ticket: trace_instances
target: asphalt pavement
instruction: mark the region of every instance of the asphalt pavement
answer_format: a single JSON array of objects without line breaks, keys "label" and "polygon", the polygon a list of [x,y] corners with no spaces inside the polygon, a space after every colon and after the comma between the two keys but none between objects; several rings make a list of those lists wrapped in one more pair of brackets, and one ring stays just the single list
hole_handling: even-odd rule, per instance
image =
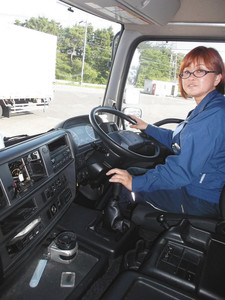
[{"label": "asphalt pavement", "polygon": [[[56,126],[59,122],[71,117],[88,114],[92,108],[102,104],[102,100],[104,95],[104,90],[102,89],[78,87],[62,85],[55,85],[54,99],[46,111],[39,110],[31,112],[12,114],[10,118],[6,118],[4,117],[0,119],[0,132],[5,136],[12,136],[22,134],[26,134],[30,135],[47,131]],[[141,94],[140,97],[140,106],[143,112],[142,118],[150,123],[153,123],[159,120],[170,117],[181,118],[185,118],[187,112],[194,107],[194,100],[186,100],[179,98],[167,97],[163,97]]]},{"label": "asphalt pavement", "polygon": [[0,119],[0,132],[5,136],[12,136],[22,134],[32,134],[44,132],[54,127],[60,122],[68,118],[89,113],[92,108],[101,104],[103,99],[104,91],[103,89],[87,88],[70,86],[62,85],[56,85],[54,93],[54,99],[49,106],[45,111],[41,110],[37,110],[30,112],[11,114],[10,118],[4,117]]}]

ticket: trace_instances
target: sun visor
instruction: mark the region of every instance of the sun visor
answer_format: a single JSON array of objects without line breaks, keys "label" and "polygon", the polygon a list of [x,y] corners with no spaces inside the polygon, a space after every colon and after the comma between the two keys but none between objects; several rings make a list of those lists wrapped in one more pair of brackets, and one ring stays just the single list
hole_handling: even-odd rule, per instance
[{"label": "sun visor", "polygon": [[149,23],[160,25],[165,25],[169,22],[171,22],[176,14],[180,7],[180,0],[97,0],[93,1],[87,0],[59,0],[70,5],[74,6],[99,17],[102,17],[110,21],[113,21],[124,25],[128,24],[145,25]]},{"label": "sun visor", "polygon": [[141,0],[143,1],[137,0],[117,0],[117,2],[121,4],[121,7],[128,12],[132,13],[132,12],[140,17],[144,20],[150,23],[154,23],[160,25],[165,25],[172,20],[178,10],[179,10],[180,6],[180,0]]}]

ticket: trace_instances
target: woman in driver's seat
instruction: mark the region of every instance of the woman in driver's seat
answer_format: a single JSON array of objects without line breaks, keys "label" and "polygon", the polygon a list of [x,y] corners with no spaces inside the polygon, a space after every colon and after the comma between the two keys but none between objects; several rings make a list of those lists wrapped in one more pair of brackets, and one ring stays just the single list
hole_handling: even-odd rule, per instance
[{"label": "woman in driver's seat", "polygon": [[185,121],[178,125],[175,131],[159,128],[148,124],[142,120],[132,116],[137,121],[137,125],[130,125],[130,127],[145,130],[146,133],[165,145],[175,153],[172,155],[168,156],[164,165],[159,165],[154,169],[150,169],[145,173],[137,176],[138,170],[136,174],[116,168],[109,171],[107,175],[115,174],[108,180],[111,182],[119,182],[125,187],[122,192],[120,199],[121,206],[123,202],[130,203],[146,202],[161,210],[177,213],[182,213],[203,216],[211,216],[215,217],[219,215],[219,199],[221,191],[225,183],[225,100],[224,96],[225,76],[224,64],[220,55],[215,49],[201,46],[189,52],[184,58],[181,64],[179,77],[179,81],[181,93],[184,98],[193,97],[196,102],[196,107],[189,115]]}]

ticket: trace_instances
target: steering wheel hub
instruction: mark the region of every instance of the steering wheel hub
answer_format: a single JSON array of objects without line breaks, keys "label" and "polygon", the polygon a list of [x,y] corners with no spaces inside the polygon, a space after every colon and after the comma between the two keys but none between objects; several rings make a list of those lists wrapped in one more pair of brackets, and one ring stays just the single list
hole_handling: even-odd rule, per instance
[{"label": "steering wheel hub", "polygon": [[93,128],[96,132],[101,138],[104,143],[118,155],[121,156],[129,157],[133,159],[146,160],[153,159],[159,156],[160,152],[160,148],[157,144],[152,141],[148,141],[151,143],[151,147],[154,148],[153,154],[147,155],[142,154],[134,151],[136,149],[141,145],[147,144],[147,139],[143,138],[140,134],[140,132],[136,132],[127,130],[114,131],[109,133],[103,130],[100,123],[97,120],[97,115],[101,113],[110,114],[114,115],[133,124],[136,124],[136,122],[133,118],[114,108],[108,107],[100,106],[95,108],[90,112],[89,117],[90,122]]}]

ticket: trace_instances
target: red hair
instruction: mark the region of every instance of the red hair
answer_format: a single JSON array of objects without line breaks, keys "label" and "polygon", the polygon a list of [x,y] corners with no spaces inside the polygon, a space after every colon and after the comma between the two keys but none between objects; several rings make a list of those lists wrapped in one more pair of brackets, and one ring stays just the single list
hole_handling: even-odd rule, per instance
[{"label": "red hair", "polygon": [[[222,94],[224,95],[225,79],[225,70],[223,61],[218,51],[213,48],[208,48],[203,46],[199,46],[190,51],[183,59],[181,64],[179,73],[182,73],[184,69],[194,62],[203,61],[206,66],[210,70],[216,71],[218,74],[222,74],[222,77],[220,82],[216,87],[217,91]],[[179,82],[181,94],[184,98],[188,97],[187,93],[184,90],[182,84],[182,80],[179,76]]]}]

